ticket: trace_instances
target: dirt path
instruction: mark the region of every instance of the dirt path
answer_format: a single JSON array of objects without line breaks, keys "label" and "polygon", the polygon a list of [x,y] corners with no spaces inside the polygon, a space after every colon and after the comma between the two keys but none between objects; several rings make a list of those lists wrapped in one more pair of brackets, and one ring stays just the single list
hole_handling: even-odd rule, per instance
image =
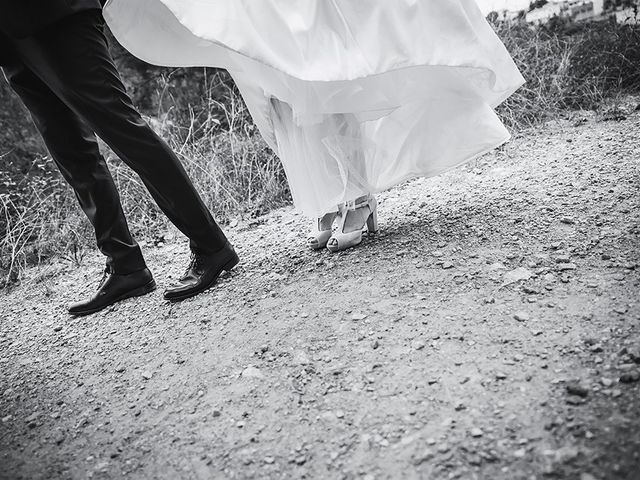
[{"label": "dirt path", "polygon": [[[131,300],[89,318],[73,319],[64,314],[64,305],[82,295],[79,287],[98,278],[99,257],[91,256],[79,270],[64,262],[31,271],[25,284],[0,298],[0,478],[74,479],[161,478],[330,478],[527,479],[562,478],[586,480],[637,479],[640,465],[640,113],[630,113],[625,121],[572,120],[548,125],[535,135],[516,138],[503,149],[438,178],[411,182],[380,197],[381,234],[356,250],[336,255],[306,251],[303,243],[306,220],[287,209],[229,230],[244,263],[211,292],[174,306],[162,302],[159,290],[147,298]],[[183,242],[148,250],[148,261],[161,286],[179,274],[187,260]]]}]

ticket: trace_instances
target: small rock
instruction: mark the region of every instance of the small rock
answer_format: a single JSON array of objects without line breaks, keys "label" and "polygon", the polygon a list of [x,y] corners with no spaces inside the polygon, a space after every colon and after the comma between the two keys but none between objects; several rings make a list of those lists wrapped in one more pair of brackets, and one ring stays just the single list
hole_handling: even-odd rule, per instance
[{"label": "small rock", "polygon": [[521,312],[516,312],[513,316],[514,319],[520,322],[525,322],[530,320],[530,317],[528,313],[527,312],[519,311]]},{"label": "small rock", "polygon": [[414,455],[413,460],[413,464],[416,466],[420,465],[432,459],[433,459],[434,455],[433,451],[429,449],[426,449]]},{"label": "small rock", "polygon": [[60,325],[57,325],[53,327],[54,332],[59,332],[64,328]]},{"label": "small rock", "polygon": [[598,480],[594,476],[588,473],[581,473],[580,475],[580,479],[578,480]]},{"label": "small rock", "polygon": [[351,319],[354,321],[359,321],[363,320],[367,318],[367,315],[360,312],[355,312],[351,315]]},{"label": "small rock", "polygon": [[533,275],[531,271],[523,267],[519,267],[506,273],[503,277],[503,284],[507,285],[521,281],[530,279]]},{"label": "small rock", "polygon": [[442,265],[442,269],[446,269],[445,270],[454,268],[454,264],[450,262],[443,262]]},{"label": "small rock", "polygon": [[525,457],[526,455],[526,450],[523,448],[516,450],[513,452],[513,456],[516,458],[521,459]]},{"label": "small rock", "polygon": [[638,346],[632,346],[627,349],[627,353],[631,359],[632,360],[636,363],[640,363],[640,347]]},{"label": "small rock", "polygon": [[241,376],[244,378],[250,378],[259,379],[264,378],[264,374],[256,367],[252,365],[250,365],[242,371]]},{"label": "small rock", "polygon": [[300,350],[296,350],[293,355],[293,362],[298,365],[307,365],[311,363],[311,361],[308,355],[304,351]]},{"label": "small rock", "polygon": [[415,340],[412,345],[415,350],[420,350],[424,349],[426,345],[424,341],[420,340]]},{"label": "small rock", "polygon": [[40,413],[38,412],[36,412],[32,414],[25,418],[25,423],[29,424],[33,423],[40,417]]},{"label": "small rock", "polygon": [[568,463],[576,459],[580,452],[578,448],[573,446],[565,446],[555,451],[554,454],[556,461],[560,463]]},{"label": "small rock", "polygon": [[335,414],[338,419],[340,419],[344,418],[345,414],[344,411],[340,410],[337,410]]},{"label": "small rock", "polygon": [[141,375],[144,380],[149,380],[152,378],[153,374],[152,372],[147,371],[143,371]]},{"label": "small rock", "polygon": [[605,387],[609,387],[613,385],[613,381],[611,379],[603,377],[603,378],[600,379],[600,383]]},{"label": "small rock", "polygon": [[636,382],[640,380],[640,372],[628,372],[621,375],[620,374],[619,381],[621,383],[625,383],[627,384]]},{"label": "small rock", "polygon": [[603,346],[600,344],[598,343],[591,346],[590,346],[589,350],[594,353],[599,353],[603,351]]},{"label": "small rock", "polygon": [[268,456],[264,458],[264,463],[267,464],[273,464],[275,462],[275,458],[273,457]]},{"label": "small rock", "polygon": [[120,373],[122,373],[126,371],[126,367],[122,365],[120,365],[115,368],[115,372]]},{"label": "small rock", "polygon": [[54,435],[53,439],[55,443],[59,445],[65,441],[66,437],[65,433],[63,431],[59,430],[58,430]]},{"label": "small rock", "polygon": [[576,270],[578,266],[573,263],[561,263],[563,264],[559,264],[557,268],[559,271],[563,271]]},{"label": "small rock", "polygon": [[446,444],[442,444],[437,447],[437,451],[440,453],[445,453],[449,451],[450,449],[450,447]]},{"label": "small rock", "polygon": [[566,390],[568,394],[573,395],[580,397],[585,398],[589,395],[589,389],[585,386],[575,382],[566,385]]},{"label": "small rock", "polygon": [[575,222],[575,220],[571,217],[565,216],[560,219],[560,221],[561,223],[566,224],[574,224]]},{"label": "small rock", "polygon": [[477,438],[482,437],[484,433],[481,429],[476,427],[477,428],[472,428],[470,431],[470,435],[475,438]]},{"label": "small rock", "polygon": [[505,380],[507,377],[508,376],[504,373],[502,372],[498,372],[495,374],[495,378],[498,380]]}]

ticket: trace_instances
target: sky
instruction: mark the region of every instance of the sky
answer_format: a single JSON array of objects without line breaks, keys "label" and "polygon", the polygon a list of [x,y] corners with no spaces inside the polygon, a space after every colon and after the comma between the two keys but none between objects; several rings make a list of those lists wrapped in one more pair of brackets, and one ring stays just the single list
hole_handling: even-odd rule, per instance
[{"label": "sky", "polygon": [[476,0],[480,7],[483,12],[487,13],[493,10],[497,11],[506,9],[513,10],[517,10],[526,9],[531,1],[529,0]]}]

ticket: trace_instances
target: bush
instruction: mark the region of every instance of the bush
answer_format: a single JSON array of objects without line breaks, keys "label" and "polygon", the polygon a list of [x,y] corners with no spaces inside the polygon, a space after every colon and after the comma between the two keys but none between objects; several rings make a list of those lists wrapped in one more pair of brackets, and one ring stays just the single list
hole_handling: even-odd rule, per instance
[{"label": "bush", "polygon": [[524,23],[496,22],[493,26],[510,52],[527,82],[523,87],[506,101],[497,111],[510,128],[522,129],[556,116],[563,111],[582,109],[594,110],[602,105],[603,99],[624,93],[640,93],[640,25],[625,24],[621,25],[607,21],[587,23],[574,23],[560,19],[543,27],[534,28]]}]

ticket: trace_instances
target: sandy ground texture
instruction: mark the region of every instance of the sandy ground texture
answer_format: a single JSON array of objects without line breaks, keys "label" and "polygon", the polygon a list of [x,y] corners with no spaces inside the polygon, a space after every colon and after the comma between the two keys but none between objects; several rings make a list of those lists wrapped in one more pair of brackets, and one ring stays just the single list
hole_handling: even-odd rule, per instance
[{"label": "sandy ground texture", "polygon": [[[251,222],[234,222],[227,228],[243,263],[208,293],[173,306],[162,301],[161,290],[85,318],[69,318],[64,305],[91,292],[100,276],[101,257],[91,253],[80,268],[63,261],[31,270],[21,286],[0,294],[0,479],[122,479],[292,478],[556,479],[600,480],[640,478],[640,113],[631,109],[624,114],[575,116],[517,137],[505,147],[438,178],[413,181],[380,196],[380,235],[365,239],[360,248],[339,254],[307,251],[304,242],[307,221],[288,208]],[[161,286],[178,277],[188,260],[184,241],[178,239],[158,248],[146,247],[149,264]]]}]

